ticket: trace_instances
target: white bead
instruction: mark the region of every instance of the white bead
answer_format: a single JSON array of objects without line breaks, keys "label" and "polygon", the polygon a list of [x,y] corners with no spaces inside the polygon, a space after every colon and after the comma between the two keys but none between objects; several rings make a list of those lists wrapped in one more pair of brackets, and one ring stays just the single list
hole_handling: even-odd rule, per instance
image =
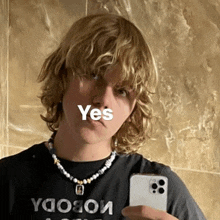
[{"label": "white bead", "polygon": [[110,165],[112,163],[110,161],[106,161],[105,165]]},{"label": "white bead", "polygon": [[74,183],[77,183],[78,180],[75,178],[73,180]]},{"label": "white bead", "polygon": [[54,159],[56,159],[57,158],[55,154],[53,154],[52,157]]},{"label": "white bead", "polygon": [[87,180],[84,179],[83,182],[85,184],[87,184]]},{"label": "white bead", "polygon": [[102,169],[98,171],[98,172],[101,176],[104,172]]},{"label": "white bead", "polygon": [[68,174],[67,172],[66,177],[69,178],[70,176],[69,172]]}]

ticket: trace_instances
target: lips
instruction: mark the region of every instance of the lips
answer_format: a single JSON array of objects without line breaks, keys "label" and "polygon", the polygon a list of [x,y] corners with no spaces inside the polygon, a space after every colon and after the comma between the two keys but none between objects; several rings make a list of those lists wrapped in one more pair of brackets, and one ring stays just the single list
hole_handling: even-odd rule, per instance
[{"label": "lips", "polygon": [[104,127],[105,125],[105,124],[102,118],[99,120],[93,120],[90,116],[90,114],[87,114],[87,119],[88,117],[90,121],[91,119],[92,123],[99,123],[103,125]]}]

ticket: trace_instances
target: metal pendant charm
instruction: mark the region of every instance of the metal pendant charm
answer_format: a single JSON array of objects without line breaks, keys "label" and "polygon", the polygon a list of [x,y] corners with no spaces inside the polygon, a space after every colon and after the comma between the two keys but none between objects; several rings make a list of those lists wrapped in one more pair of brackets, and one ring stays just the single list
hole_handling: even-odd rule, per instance
[{"label": "metal pendant charm", "polygon": [[80,196],[84,195],[84,186],[82,185],[77,184],[75,189],[76,195],[80,195]]}]

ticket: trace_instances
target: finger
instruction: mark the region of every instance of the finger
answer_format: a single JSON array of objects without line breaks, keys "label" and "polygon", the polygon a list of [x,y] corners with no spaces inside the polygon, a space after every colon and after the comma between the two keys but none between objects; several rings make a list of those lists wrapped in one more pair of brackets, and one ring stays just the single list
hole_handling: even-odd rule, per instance
[{"label": "finger", "polygon": [[127,216],[131,218],[134,217],[143,217],[151,219],[159,219],[164,216],[163,215],[162,211],[156,210],[150,207],[144,206],[131,206],[127,207],[122,210],[122,214],[125,216]]},{"label": "finger", "polygon": [[137,217],[136,216],[132,217],[128,218],[130,217],[126,217],[126,220],[152,220],[150,219],[141,217]]},{"label": "finger", "polygon": [[154,209],[150,207],[146,206],[127,206],[129,207],[125,207],[122,211],[122,215],[126,216],[132,219],[133,217],[146,219],[155,220],[176,220],[176,218],[163,211]]}]

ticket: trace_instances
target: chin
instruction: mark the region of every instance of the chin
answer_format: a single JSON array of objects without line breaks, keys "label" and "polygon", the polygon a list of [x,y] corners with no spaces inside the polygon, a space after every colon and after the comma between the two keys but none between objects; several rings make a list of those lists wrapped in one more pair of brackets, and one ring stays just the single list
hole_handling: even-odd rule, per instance
[{"label": "chin", "polygon": [[96,144],[102,142],[109,142],[107,141],[111,140],[112,137],[106,134],[94,132],[88,131],[84,132],[81,133],[81,138],[83,139],[85,143],[90,144]]},{"label": "chin", "polygon": [[[100,142],[104,142],[102,141],[106,140],[110,138],[104,138],[103,139],[104,135],[95,133],[96,132],[87,131],[83,131],[85,132],[81,132],[80,137],[81,135],[81,138],[85,143],[90,144],[95,144]],[[100,138],[101,137],[103,138]]]}]

